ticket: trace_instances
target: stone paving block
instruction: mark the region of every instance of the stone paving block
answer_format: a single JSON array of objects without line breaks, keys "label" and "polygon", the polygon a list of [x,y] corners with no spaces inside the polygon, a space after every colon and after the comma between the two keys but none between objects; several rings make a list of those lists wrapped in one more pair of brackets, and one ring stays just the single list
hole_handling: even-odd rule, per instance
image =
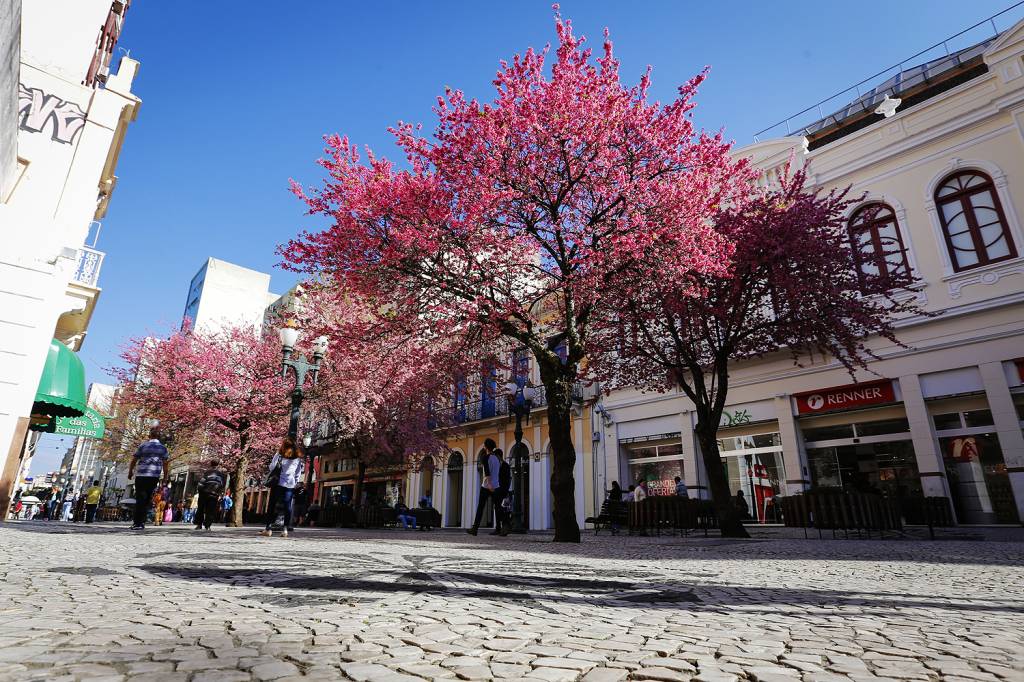
[{"label": "stone paving block", "polygon": [[667,668],[663,667],[643,667],[633,672],[630,677],[635,680],[657,680],[663,682],[689,682],[691,675]]},{"label": "stone paving block", "polygon": [[299,670],[294,664],[283,661],[276,661],[274,662],[261,664],[253,667],[250,672],[255,680],[272,680],[297,674]]},{"label": "stone paving block", "polygon": [[628,673],[626,670],[606,667],[599,667],[591,670],[584,675],[582,679],[583,682],[620,682],[628,677]]}]

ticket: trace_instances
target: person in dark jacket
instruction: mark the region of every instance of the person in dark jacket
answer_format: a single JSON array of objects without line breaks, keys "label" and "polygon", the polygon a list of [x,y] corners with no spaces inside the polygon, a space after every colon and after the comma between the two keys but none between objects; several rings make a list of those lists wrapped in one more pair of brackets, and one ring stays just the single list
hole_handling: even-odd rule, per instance
[{"label": "person in dark jacket", "polygon": [[196,530],[205,528],[208,532],[218,515],[217,510],[219,496],[225,487],[227,479],[226,473],[219,469],[219,461],[211,460],[198,485],[199,500],[194,521]]},{"label": "person in dark jacket", "polygon": [[503,451],[499,448],[495,448],[494,453],[498,461],[498,485],[491,495],[494,507],[496,520],[496,527],[492,534],[507,536],[510,524],[507,510],[504,503],[510,493],[512,478],[510,465],[503,457]]}]

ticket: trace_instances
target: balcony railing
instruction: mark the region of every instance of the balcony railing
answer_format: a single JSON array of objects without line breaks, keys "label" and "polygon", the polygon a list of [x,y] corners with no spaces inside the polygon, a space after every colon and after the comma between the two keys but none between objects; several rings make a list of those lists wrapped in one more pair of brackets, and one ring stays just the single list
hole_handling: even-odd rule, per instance
[{"label": "balcony railing", "polygon": [[85,286],[96,288],[102,263],[106,253],[91,248],[83,246],[79,251],[77,266],[72,281]]},{"label": "balcony railing", "polygon": [[[461,402],[452,406],[448,406],[437,411],[438,417],[435,423],[438,427],[450,425],[456,425],[510,415],[510,400],[502,394],[493,398]],[[532,410],[538,410],[548,406],[544,386],[534,387],[535,394],[532,403]],[[573,400],[582,400],[584,396],[584,387],[580,382],[573,385],[572,396]]]}]

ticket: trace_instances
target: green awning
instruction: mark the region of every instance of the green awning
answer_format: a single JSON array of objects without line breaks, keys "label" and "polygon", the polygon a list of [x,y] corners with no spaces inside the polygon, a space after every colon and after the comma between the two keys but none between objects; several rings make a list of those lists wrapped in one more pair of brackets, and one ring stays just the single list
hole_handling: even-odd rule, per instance
[{"label": "green awning", "polygon": [[105,418],[95,410],[87,406],[83,416],[75,417],[51,417],[47,423],[40,425],[30,425],[30,429],[49,433],[102,439],[105,431]]},{"label": "green awning", "polygon": [[51,341],[32,410],[32,414],[68,417],[76,417],[83,416],[87,408],[86,401],[85,378],[84,366],[77,355],[57,339]]}]

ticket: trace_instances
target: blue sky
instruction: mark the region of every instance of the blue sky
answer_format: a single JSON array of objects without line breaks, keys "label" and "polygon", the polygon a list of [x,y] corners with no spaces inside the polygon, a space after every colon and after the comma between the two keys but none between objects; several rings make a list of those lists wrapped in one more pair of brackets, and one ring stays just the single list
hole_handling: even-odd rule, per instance
[{"label": "blue sky", "polygon": [[[540,0],[495,3],[462,1],[345,3],[324,0],[298,3],[137,0],[131,7],[119,45],[142,63],[135,89],[143,101],[138,119],[129,130],[117,171],[118,183],[97,247],[108,253],[99,279],[103,291],[82,352],[89,381],[109,381],[103,369],[117,362],[118,348],[128,336],[166,331],[180,321],[190,279],[209,255],[273,274],[273,290],[285,291],[294,277],[277,269],[275,247],[309,224],[298,201],[287,191],[288,179],[316,181],[323,134],[338,132],[387,154],[393,149],[385,127],[400,119],[432,126],[433,99],[448,85],[488,99],[498,60],[554,40],[550,1]],[[635,82],[649,63],[653,68],[653,98],[672,99],[677,86],[710,64],[711,76],[698,95],[697,123],[747,145],[754,133],[1009,6],[1012,0],[860,2],[640,2],[567,0],[560,12],[599,47],[602,28],[609,26],[626,82]],[[48,436],[33,472],[47,471],[67,446]],[[1019,8],[997,21],[1001,31],[1024,14]]]}]

